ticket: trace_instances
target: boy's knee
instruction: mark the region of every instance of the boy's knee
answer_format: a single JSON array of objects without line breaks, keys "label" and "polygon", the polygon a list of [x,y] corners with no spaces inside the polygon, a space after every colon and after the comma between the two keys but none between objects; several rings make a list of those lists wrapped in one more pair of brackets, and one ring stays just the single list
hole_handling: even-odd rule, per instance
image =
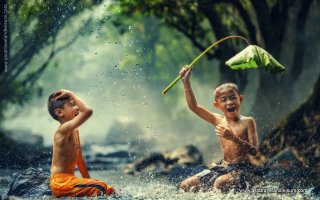
[{"label": "boy's knee", "polygon": [[180,184],[180,188],[184,190],[184,191],[188,191],[189,189],[189,185],[186,180],[182,181]]},{"label": "boy's knee", "polygon": [[232,178],[231,178],[227,176],[222,176],[218,177],[215,181],[213,186],[218,189],[219,189],[224,192],[229,190],[231,186],[233,183],[233,182]]},{"label": "boy's knee", "polygon": [[200,187],[200,180],[196,177],[193,177],[189,178],[181,182],[180,187],[182,189],[186,192],[190,190],[190,189],[194,192],[195,192],[199,191]]}]

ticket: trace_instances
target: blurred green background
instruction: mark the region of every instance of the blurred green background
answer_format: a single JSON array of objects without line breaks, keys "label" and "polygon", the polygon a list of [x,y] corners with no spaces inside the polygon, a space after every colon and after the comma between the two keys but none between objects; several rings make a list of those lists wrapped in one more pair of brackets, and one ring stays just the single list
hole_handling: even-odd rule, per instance
[{"label": "blurred green background", "polygon": [[[211,125],[204,122],[188,110],[184,97],[181,82],[162,97],[161,92],[177,75],[181,67],[189,63],[215,41],[229,35],[240,35],[248,39],[250,43],[263,47],[288,69],[282,74],[272,75],[260,70],[248,70],[234,71],[223,65],[225,61],[244,48],[246,44],[240,40],[229,40],[211,51],[196,64],[191,80],[198,103],[215,112],[219,112],[212,106],[214,86],[223,81],[231,81],[238,84],[244,96],[241,112],[256,119],[261,140],[272,127],[301,105],[311,92],[320,74],[320,41],[319,36],[320,2],[315,0],[233,0],[229,1],[195,0],[156,0],[152,1],[128,0],[68,0],[47,1],[43,0],[8,0],[9,20],[9,59],[8,72],[0,72],[0,119],[1,133],[23,141],[31,135],[37,135],[43,137],[43,145],[50,146],[53,140],[53,134],[58,125],[48,114],[46,106],[47,97],[55,91],[62,88],[72,90],[93,108],[95,114],[80,129],[82,144],[104,144],[108,134],[118,128],[120,137],[132,137],[131,133],[150,145],[145,151],[162,151],[175,148],[186,144],[195,144],[204,154],[206,163],[220,159],[221,152],[219,142]],[[121,130],[129,124],[136,126],[135,133]]]}]

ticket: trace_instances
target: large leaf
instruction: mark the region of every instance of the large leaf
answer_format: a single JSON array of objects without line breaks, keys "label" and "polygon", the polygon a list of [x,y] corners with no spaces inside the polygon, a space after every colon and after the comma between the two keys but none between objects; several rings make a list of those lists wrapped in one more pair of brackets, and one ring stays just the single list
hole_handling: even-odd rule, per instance
[{"label": "large leaf", "polygon": [[284,68],[284,67],[265,50],[255,45],[250,45],[244,49],[240,52],[228,60],[225,64],[229,66],[230,68],[235,69],[239,69],[256,68],[261,67],[265,69],[267,71],[274,74],[274,73],[281,72],[287,69]]}]

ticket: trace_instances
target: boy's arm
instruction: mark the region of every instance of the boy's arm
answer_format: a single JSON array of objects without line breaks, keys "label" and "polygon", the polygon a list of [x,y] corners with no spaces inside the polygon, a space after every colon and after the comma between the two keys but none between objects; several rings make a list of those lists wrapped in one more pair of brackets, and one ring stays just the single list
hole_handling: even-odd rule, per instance
[{"label": "boy's arm", "polygon": [[77,165],[80,172],[83,178],[90,178],[90,176],[87,169],[85,162],[83,158],[80,142],[79,135],[77,132],[77,139],[79,143],[79,150],[77,160]]},{"label": "boy's arm", "polygon": [[258,133],[255,121],[254,119],[250,117],[249,119],[248,132],[248,137],[249,143],[255,147],[255,150],[254,155],[256,155],[258,151],[259,146]]},{"label": "boy's arm", "polygon": [[201,106],[197,104],[197,102],[192,90],[190,81],[189,80],[190,75],[192,70],[192,68],[188,69],[185,67],[183,67],[180,72],[180,75],[182,78],[186,100],[189,108],[191,110],[201,118],[210,123],[216,126],[218,123],[218,115],[209,111]]},{"label": "boy's arm", "polygon": [[68,132],[75,129],[81,125],[83,123],[91,116],[93,112],[91,108],[84,103],[84,101],[77,97],[73,92],[66,90],[61,90],[56,93],[57,95],[56,99],[67,97],[69,96],[70,98],[74,100],[75,104],[77,105],[79,110],[79,114],[73,119],[69,121],[64,123],[59,127],[59,131],[64,132]]}]

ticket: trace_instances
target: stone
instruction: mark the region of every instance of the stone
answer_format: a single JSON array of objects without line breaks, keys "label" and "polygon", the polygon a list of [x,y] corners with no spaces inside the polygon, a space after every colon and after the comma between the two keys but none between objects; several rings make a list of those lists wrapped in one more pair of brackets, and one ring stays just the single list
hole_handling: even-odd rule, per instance
[{"label": "stone", "polygon": [[52,195],[49,184],[50,174],[49,172],[45,172],[40,169],[30,168],[29,168],[24,171],[16,176],[13,180],[10,186],[10,188],[7,194],[9,196],[14,196],[24,198],[50,196]]},{"label": "stone", "polygon": [[164,152],[166,153],[156,152],[150,153],[150,154],[139,159],[133,163],[127,165],[124,171],[127,174],[133,174],[131,175],[138,174],[143,175],[143,174],[159,176],[162,175],[166,175],[171,180],[179,181],[200,171],[204,169],[202,153],[193,145],[188,145],[180,148],[175,149],[172,151]]}]

